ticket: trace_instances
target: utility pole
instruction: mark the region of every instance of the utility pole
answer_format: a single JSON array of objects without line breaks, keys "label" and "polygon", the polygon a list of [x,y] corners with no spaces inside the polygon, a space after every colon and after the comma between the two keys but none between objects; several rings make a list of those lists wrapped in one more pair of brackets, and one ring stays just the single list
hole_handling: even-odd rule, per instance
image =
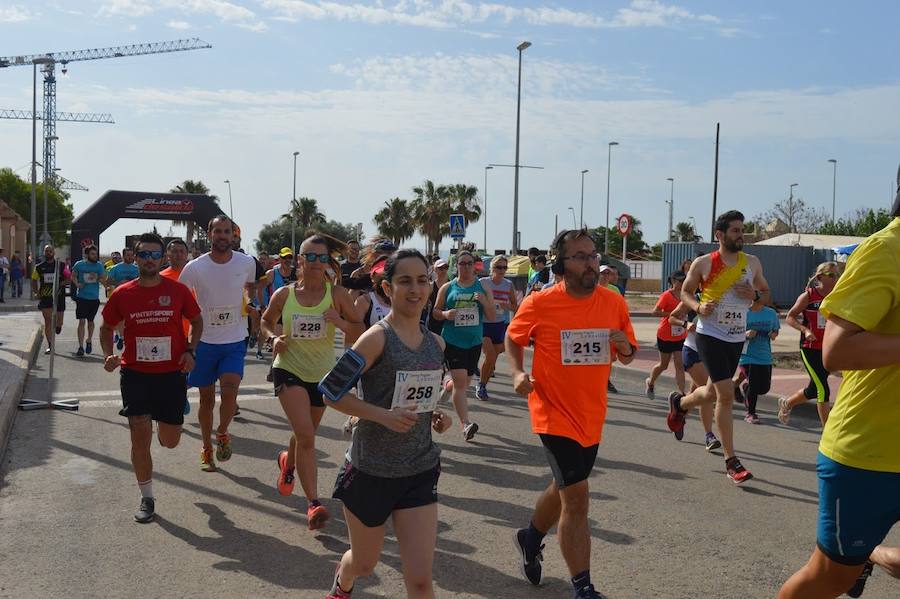
[{"label": "utility pole", "polygon": [[296,196],[297,163],[298,151],[294,151],[293,154],[294,159],[293,168],[293,190],[291,207],[290,211],[291,217],[291,248],[292,252],[297,252],[296,243],[296,216],[295,212]]},{"label": "utility pole", "polygon": [[673,218],[674,196],[674,178],[670,177],[666,179],[670,182],[670,198],[668,202],[668,233],[667,237],[669,241],[673,241],[675,236],[673,226]]},{"label": "utility pole", "polygon": [[710,242],[715,242],[715,227],[717,204],[718,171],[719,169],[719,151],[720,129],[720,123],[717,123],[716,130],[715,156],[714,179],[714,183],[712,211]]}]

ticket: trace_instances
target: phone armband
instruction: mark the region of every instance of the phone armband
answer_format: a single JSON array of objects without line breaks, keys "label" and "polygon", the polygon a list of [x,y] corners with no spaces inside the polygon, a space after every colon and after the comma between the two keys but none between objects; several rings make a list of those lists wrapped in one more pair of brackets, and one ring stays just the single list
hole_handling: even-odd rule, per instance
[{"label": "phone armband", "polygon": [[318,384],[318,388],[326,399],[335,403],[356,386],[364,371],[366,364],[364,357],[352,349],[347,349],[335,365]]}]

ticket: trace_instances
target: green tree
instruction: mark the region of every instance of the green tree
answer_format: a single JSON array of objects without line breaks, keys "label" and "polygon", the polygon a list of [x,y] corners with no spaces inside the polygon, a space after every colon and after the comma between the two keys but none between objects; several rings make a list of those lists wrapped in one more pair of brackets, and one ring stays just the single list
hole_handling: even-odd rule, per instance
[{"label": "green tree", "polygon": [[677,241],[688,242],[694,242],[697,237],[692,224],[687,222],[680,222],[675,225],[675,235]]},{"label": "green tree", "polygon": [[[210,195],[208,187],[200,180],[186,180],[170,189],[170,193],[182,193],[208,195],[218,204],[218,196]],[[186,226],[185,239],[186,243],[192,247],[197,233],[196,224],[193,220],[174,220],[173,224],[177,226]]]},{"label": "green tree", "polygon": [[298,230],[305,231],[310,228],[315,224],[326,220],[325,215],[319,210],[317,200],[312,198],[302,197],[295,200],[291,200],[289,211],[281,216],[289,220],[293,218],[296,223]]},{"label": "green tree", "polygon": [[[292,222],[287,218],[282,217],[263,226],[254,245],[257,252],[264,251],[271,253],[276,252],[283,247],[290,247],[291,243]],[[332,220],[324,220],[317,222],[311,229],[297,229],[297,238],[300,242],[314,232],[323,233],[341,241],[348,241],[356,238],[357,230],[356,225],[348,223],[342,223]]]},{"label": "green tree", "polygon": [[447,185],[436,185],[430,180],[426,180],[423,185],[411,188],[415,196],[411,206],[414,220],[419,232],[426,238],[428,253],[438,252],[441,240],[449,233],[449,219],[450,209]]},{"label": "green tree", "polygon": [[818,234],[853,236],[868,236],[882,229],[890,223],[893,217],[889,213],[887,209],[882,208],[877,210],[858,208],[854,213],[836,221],[826,223],[817,230]]},{"label": "green tree", "polygon": [[[71,225],[74,218],[74,212],[73,205],[68,202],[70,195],[49,185],[47,201],[47,222],[48,230],[54,245],[58,247],[68,244],[70,240]],[[19,177],[11,168],[1,168],[0,173],[0,200],[4,201],[24,219],[31,220],[31,184]],[[36,187],[36,214],[37,222],[32,224],[37,240],[43,230],[44,215],[43,184],[39,183]]]},{"label": "green tree", "polygon": [[[622,255],[622,238],[618,231],[614,228],[610,228],[609,233],[610,246],[609,251],[604,246],[604,236],[606,229],[603,225],[589,231],[599,251],[604,254],[608,254],[620,259]],[[650,248],[643,238],[643,233],[641,229],[641,220],[634,218],[633,227],[627,238],[627,250],[629,259],[642,259],[650,252]]]},{"label": "green tree", "polygon": [[796,197],[790,197],[775,203],[771,209],[753,218],[752,221],[765,226],[777,218],[788,225],[789,232],[796,233],[812,233],[816,231],[828,221],[828,216],[823,208],[815,208],[808,206],[802,198]]},{"label": "green tree", "polygon": [[409,201],[396,198],[384,202],[384,206],[375,214],[373,221],[377,226],[379,234],[389,239],[397,246],[413,236],[415,232],[415,225]]},{"label": "green tree", "polygon": [[[471,223],[476,222],[480,219],[481,213],[481,208],[477,197],[478,191],[477,187],[464,184],[455,184],[446,186],[451,212],[458,214],[463,214],[464,219],[467,226]],[[447,225],[449,230],[449,216],[448,214]]]}]

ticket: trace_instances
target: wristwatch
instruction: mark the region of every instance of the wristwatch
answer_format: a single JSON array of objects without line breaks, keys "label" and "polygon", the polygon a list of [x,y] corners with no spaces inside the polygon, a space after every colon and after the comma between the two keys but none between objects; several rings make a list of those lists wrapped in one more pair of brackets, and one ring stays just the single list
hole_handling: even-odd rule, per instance
[{"label": "wristwatch", "polygon": [[190,354],[193,358],[197,357],[195,355],[194,349],[190,348],[186,348],[184,352],[185,353]]}]

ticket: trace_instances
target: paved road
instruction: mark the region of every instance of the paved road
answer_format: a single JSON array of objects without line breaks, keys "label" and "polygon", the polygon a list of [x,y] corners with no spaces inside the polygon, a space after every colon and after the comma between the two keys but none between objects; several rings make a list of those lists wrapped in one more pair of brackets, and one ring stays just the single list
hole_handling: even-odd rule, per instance
[{"label": "paved road", "polygon": [[[233,427],[235,456],[215,474],[200,472],[198,462],[199,440],[195,412],[187,420],[182,443],[174,452],[154,448],[158,521],[140,526],[130,519],[139,499],[130,464],[127,427],[118,413],[117,376],[102,371],[99,357],[78,358],[64,353],[57,356],[55,397],[78,397],[83,402],[78,412],[25,412],[18,415],[2,469],[0,497],[0,597],[323,597],[347,538],[338,502],[324,500],[337,517],[317,536],[306,531],[303,498],[277,495],[274,456],[287,440],[287,424],[264,379],[265,365],[250,358],[240,416]],[[812,421],[798,421],[786,430],[764,413],[761,427],[736,421],[739,453],[757,478],[739,489],[725,479],[722,458],[705,453],[696,419],[689,420],[685,442],[677,443],[665,428],[663,404],[642,397],[621,378],[622,393],[612,397],[603,444],[592,479],[591,530],[594,540],[593,579],[612,598],[772,598],[783,580],[806,559],[813,545],[817,494],[813,464],[819,432]],[[473,404],[473,413],[482,430],[473,443],[464,443],[457,428],[440,439],[443,448],[439,537],[434,575],[439,597],[551,598],[570,597],[566,571],[554,536],[548,537],[544,586],[534,589],[520,578],[510,542],[512,530],[527,523],[533,501],[549,477],[542,450],[529,430],[525,403],[508,392],[508,377],[500,373],[492,385],[492,402]],[[375,576],[359,581],[353,597],[404,597],[396,541],[389,535]],[[340,436],[341,415],[327,412],[318,445],[321,492],[327,499],[347,442]],[[865,597],[896,597],[900,584],[877,572]],[[46,358],[40,356],[25,396],[43,396]],[[59,347],[72,346],[73,327],[68,323]]]}]

